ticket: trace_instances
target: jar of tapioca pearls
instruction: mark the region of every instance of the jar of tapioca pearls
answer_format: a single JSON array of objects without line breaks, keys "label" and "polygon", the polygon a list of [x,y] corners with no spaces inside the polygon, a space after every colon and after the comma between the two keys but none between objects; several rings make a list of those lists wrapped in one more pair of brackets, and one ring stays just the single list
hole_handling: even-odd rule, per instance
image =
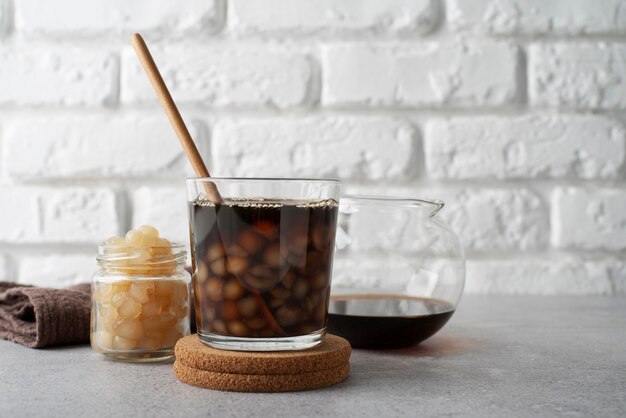
[{"label": "jar of tapioca pearls", "polygon": [[178,339],[190,334],[190,312],[189,297],[191,276],[185,270],[186,252],[183,245],[173,244],[162,238],[154,227],[142,226],[128,232],[125,237],[112,237],[99,247],[97,258],[99,269],[93,277],[92,286],[91,343],[94,350],[116,360],[139,362],[162,361],[170,359],[174,356],[174,347]]}]

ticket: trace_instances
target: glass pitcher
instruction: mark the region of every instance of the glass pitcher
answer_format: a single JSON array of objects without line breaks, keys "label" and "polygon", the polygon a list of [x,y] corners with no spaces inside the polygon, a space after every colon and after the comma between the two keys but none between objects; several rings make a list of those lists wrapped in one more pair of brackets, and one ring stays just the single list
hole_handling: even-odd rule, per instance
[{"label": "glass pitcher", "polygon": [[465,277],[465,258],[459,239],[449,226],[438,214],[445,204],[440,201],[378,197],[342,197],[339,210],[329,316],[329,332],[343,336],[355,347],[396,347],[412,345],[427,339],[443,327],[455,311],[463,292]]}]

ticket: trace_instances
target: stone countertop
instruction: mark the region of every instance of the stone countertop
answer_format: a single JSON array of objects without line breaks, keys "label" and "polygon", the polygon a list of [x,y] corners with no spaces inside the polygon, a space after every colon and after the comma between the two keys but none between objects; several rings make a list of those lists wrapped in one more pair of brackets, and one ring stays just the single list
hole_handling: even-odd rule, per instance
[{"label": "stone countertop", "polygon": [[87,345],[52,349],[34,350],[0,340],[0,417],[97,417],[216,416],[223,417],[246,416],[335,416],[358,417],[415,416],[624,416],[626,409],[626,298],[593,297],[469,296],[464,299],[452,320],[439,334],[420,345],[409,349],[381,351],[354,350],[351,360],[351,374],[346,382],[329,388],[308,392],[273,394],[253,394],[210,391],[186,385],[174,379],[171,364],[129,364],[110,361],[96,354]]}]

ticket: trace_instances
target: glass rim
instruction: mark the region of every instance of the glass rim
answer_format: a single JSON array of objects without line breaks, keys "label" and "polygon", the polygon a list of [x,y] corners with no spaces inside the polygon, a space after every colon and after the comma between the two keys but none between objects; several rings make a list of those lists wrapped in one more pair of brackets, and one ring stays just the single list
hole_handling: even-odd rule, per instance
[{"label": "glass rim", "polygon": [[339,184],[342,180],[331,178],[295,178],[259,177],[189,177],[185,179],[189,183],[203,183],[217,181],[223,181],[262,182],[276,183],[285,182],[293,183],[297,182],[320,183]]}]

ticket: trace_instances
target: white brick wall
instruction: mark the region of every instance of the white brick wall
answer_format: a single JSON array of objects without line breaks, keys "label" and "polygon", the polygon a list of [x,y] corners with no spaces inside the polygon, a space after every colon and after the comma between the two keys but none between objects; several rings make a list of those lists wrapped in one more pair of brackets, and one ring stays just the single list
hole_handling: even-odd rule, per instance
[{"label": "white brick wall", "polygon": [[0,279],[60,286],[88,280],[94,267],[95,243],[144,222],[154,224],[173,240],[186,241],[188,232],[183,180],[191,171],[129,44],[128,37],[134,31],[143,32],[214,176],[340,176],[346,192],[440,198],[447,203],[441,214],[458,233],[468,256],[468,293],[595,294],[626,294],[626,63],[626,4],[620,0],[359,0],[188,0],[88,0],[0,0]]}]

